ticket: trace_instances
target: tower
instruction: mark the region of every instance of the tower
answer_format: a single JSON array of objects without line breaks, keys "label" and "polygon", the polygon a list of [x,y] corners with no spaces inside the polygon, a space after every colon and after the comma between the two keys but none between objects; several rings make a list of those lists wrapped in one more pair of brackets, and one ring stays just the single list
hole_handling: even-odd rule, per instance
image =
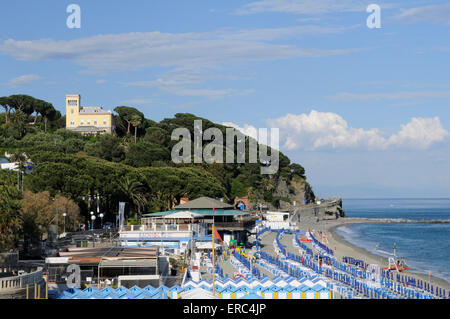
[{"label": "tower", "polygon": [[66,126],[67,128],[72,127],[76,127],[78,124],[80,109],[81,109],[80,102],[81,98],[79,94],[70,94],[66,95]]}]

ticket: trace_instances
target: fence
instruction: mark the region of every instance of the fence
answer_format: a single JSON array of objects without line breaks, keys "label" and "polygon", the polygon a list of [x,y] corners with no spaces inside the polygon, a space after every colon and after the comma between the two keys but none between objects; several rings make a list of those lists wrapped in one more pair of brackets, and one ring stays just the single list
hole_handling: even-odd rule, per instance
[{"label": "fence", "polygon": [[42,268],[40,267],[39,269],[31,273],[15,276],[0,278],[0,292],[4,292],[8,290],[14,290],[18,289],[25,288],[29,285],[33,285],[40,282],[42,279]]}]

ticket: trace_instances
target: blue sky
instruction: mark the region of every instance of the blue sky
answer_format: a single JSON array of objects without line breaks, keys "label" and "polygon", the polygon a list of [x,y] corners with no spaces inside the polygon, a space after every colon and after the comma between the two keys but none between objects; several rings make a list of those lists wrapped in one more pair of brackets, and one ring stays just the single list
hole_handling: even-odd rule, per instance
[{"label": "blue sky", "polygon": [[[1,68],[0,95],[23,93],[47,100],[64,113],[64,94],[81,93],[83,105],[100,105],[108,109],[121,105],[137,107],[149,118],[158,121],[179,112],[189,112],[220,123],[229,123],[245,131],[250,128],[275,127],[280,129],[280,147],[292,160],[305,166],[309,180],[318,196],[338,195],[346,197],[450,197],[450,109],[449,53],[450,5],[447,1],[417,0],[391,1],[337,0],[160,1],[49,0],[36,2],[18,0],[0,3],[3,17],[0,21],[0,62]],[[371,2],[381,6],[381,29],[368,29],[366,8]],[[68,29],[66,8],[73,2],[81,7],[81,29]]]}]

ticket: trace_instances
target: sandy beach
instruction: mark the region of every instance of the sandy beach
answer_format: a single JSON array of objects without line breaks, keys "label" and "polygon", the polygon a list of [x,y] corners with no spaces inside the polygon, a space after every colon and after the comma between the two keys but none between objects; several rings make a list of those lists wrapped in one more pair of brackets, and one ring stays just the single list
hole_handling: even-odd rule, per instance
[{"label": "sandy beach", "polygon": [[[319,230],[326,235],[328,242],[327,246],[330,248],[335,250],[335,255],[341,262],[343,256],[349,256],[358,259],[364,260],[366,263],[375,264],[385,267],[388,265],[388,259],[382,256],[370,252],[363,248],[355,246],[344,239],[344,238],[335,232],[337,228],[346,225],[368,223],[379,223],[384,221],[374,219],[358,218],[346,218],[315,221],[303,221],[297,225],[301,231],[314,230],[318,231]],[[450,283],[442,279],[431,276],[431,278],[426,274],[418,273],[413,269],[411,268],[402,274],[428,282],[429,282],[434,286],[438,286],[448,291],[450,290]]]}]

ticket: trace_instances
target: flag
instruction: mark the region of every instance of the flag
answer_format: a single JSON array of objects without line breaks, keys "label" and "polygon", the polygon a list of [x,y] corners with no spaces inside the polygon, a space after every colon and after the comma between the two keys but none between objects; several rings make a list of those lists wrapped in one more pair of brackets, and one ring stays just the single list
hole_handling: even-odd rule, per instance
[{"label": "flag", "polygon": [[[214,228],[214,232],[213,236],[214,238],[219,240],[222,245],[223,243],[223,241],[218,233],[216,228]],[[213,216],[215,213],[215,208],[213,205]]]},{"label": "flag", "polygon": [[223,245],[223,241],[222,239],[217,231],[217,229],[214,229],[214,238],[219,240],[221,245],[222,243]]}]

